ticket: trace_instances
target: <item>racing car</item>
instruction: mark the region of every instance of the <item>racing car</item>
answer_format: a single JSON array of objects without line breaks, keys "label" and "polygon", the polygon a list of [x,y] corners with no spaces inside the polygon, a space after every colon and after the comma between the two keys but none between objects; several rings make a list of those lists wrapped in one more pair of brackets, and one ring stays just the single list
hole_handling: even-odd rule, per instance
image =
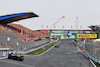
[{"label": "racing car", "polygon": [[59,48],[59,45],[56,45],[55,48]]},{"label": "racing car", "polygon": [[20,53],[20,55],[11,53],[12,54],[8,54],[8,59],[19,60],[20,61],[24,61],[24,55],[23,57]]}]

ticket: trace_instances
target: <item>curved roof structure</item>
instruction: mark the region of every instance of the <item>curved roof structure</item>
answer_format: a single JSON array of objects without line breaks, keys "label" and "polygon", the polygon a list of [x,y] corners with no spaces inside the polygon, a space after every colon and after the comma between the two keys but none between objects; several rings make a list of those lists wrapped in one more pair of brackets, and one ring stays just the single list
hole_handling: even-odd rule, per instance
[{"label": "curved roof structure", "polygon": [[0,24],[4,24],[2,23],[6,24],[9,23],[20,20],[30,18],[35,17],[39,17],[39,16],[32,12],[28,12],[26,13],[22,13],[12,14],[8,15],[0,16]]}]

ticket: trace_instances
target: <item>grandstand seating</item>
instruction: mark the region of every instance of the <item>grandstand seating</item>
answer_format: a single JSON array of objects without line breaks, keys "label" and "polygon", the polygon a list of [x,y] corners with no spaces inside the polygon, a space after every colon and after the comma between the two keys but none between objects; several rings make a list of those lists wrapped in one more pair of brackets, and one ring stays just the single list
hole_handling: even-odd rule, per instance
[{"label": "grandstand seating", "polygon": [[3,32],[11,33],[17,36],[18,36],[18,40],[22,42],[34,41],[36,39],[41,38],[45,38],[46,36],[46,34],[39,32],[31,30],[21,25],[12,23],[8,23],[10,24],[0,24],[0,31]]}]

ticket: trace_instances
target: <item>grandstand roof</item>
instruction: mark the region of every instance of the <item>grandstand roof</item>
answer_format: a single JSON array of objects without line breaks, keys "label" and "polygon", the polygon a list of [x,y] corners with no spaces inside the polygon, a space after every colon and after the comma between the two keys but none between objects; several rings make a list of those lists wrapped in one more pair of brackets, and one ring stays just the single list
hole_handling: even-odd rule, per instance
[{"label": "grandstand roof", "polygon": [[30,18],[35,17],[39,17],[39,16],[32,12],[28,12],[26,13],[20,13],[12,14],[8,15],[0,16],[0,24],[5,23],[5,24],[9,23],[20,20]]}]

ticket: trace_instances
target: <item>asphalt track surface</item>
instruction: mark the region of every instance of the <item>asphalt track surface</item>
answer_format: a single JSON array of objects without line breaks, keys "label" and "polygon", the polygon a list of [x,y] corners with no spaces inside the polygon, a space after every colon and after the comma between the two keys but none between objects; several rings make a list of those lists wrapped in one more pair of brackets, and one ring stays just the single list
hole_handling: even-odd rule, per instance
[{"label": "asphalt track surface", "polygon": [[25,56],[25,60],[23,62],[14,60],[6,59],[0,60],[0,67],[94,67],[88,59],[82,54],[81,53],[77,48],[77,47],[74,46],[72,42],[72,40],[63,40],[58,44],[56,45],[59,45],[59,48],[57,48],[53,47],[52,49],[41,55],[35,56]]}]

